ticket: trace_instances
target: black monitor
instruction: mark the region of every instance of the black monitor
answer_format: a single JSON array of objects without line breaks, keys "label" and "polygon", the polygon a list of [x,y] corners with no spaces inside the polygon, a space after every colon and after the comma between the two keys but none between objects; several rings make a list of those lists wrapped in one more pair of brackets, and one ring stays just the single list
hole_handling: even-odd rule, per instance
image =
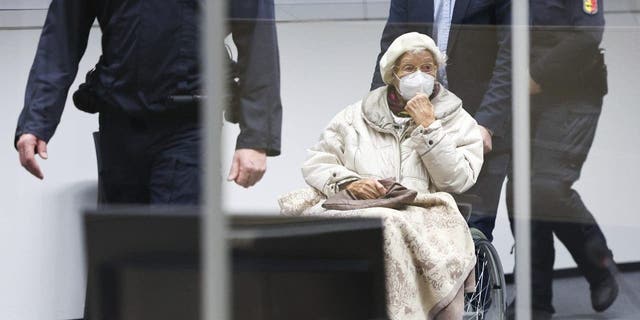
[{"label": "black monitor", "polygon": [[[229,217],[228,241],[231,249],[232,277],[231,282],[232,318],[240,320],[249,319],[386,319],[383,258],[382,253],[383,238],[381,220],[372,218],[328,218],[234,215]],[[93,320],[199,319],[200,311],[200,221],[197,208],[160,209],[147,207],[102,209],[85,214],[85,231],[88,266],[87,318]]]}]

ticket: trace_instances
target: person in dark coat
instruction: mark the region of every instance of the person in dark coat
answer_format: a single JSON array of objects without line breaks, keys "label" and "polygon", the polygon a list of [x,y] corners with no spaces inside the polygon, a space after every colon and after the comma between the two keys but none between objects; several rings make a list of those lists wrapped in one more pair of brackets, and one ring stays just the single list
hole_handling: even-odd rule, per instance
[{"label": "person in dark coat", "polygon": [[[199,199],[200,149],[199,101],[202,80],[199,53],[202,37],[200,32],[201,0],[153,0],[53,0],[50,5],[26,88],[25,103],[19,118],[14,141],[24,168],[42,180],[44,176],[35,158],[36,153],[44,160],[48,157],[47,146],[59,124],[69,89],[76,76],[79,63],[85,51],[90,30],[96,18],[102,32],[102,54],[94,69],[88,73],[86,81],[74,95],[76,107],[91,113],[99,112],[100,132],[99,151],[102,167],[99,172],[106,203],[197,204]],[[229,179],[247,188],[260,180],[266,169],[266,157],[280,154],[281,118],[282,114],[279,84],[279,60],[274,15],[274,4],[272,0],[229,1],[230,30],[238,50],[236,101],[236,117],[241,129],[237,142]]]},{"label": "person in dark coat", "polygon": [[[531,124],[531,261],[532,307],[534,319],[549,319],[555,311],[552,304],[553,267],[555,258],[554,235],[566,246],[590,286],[590,296],[593,309],[600,312],[612,305],[618,294],[618,286],[615,277],[615,264],[603,232],[573,186],[580,176],[581,170],[593,142],[603,102],[603,97],[607,92],[607,76],[603,53],[599,47],[602,40],[605,22],[602,4],[603,0],[545,0],[541,1],[530,1],[531,43],[530,64]],[[507,201],[510,214],[514,214],[511,182],[507,189]]]}]

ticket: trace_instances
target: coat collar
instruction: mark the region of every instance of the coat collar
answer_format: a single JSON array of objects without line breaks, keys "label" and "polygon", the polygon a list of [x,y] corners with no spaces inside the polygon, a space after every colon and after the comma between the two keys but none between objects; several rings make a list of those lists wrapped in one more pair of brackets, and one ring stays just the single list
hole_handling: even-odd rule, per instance
[{"label": "coat collar", "polygon": [[[388,86],[383,86],[368,93],[362,101],[362,115],[366,122],[379,131],[390,132],[394,132],[393,127],[395,123],[387,101],[387,94]],[[439,92],[431,101],[435,109],[435,113],[436,119],[446,122],[456,113],[462,108],[462,100],[442,86]]]}]

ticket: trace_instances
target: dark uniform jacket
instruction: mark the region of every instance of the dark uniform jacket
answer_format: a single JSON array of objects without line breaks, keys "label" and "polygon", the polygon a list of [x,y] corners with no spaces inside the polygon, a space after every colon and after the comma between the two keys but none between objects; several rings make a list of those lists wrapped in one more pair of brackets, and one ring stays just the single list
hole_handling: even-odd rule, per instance
[{"label": "dark uniform jacket", "polygon": [[[503,136],[508,131],[511,103],[511,57],[509,28],[511,21],[510,14],[511,0],[456,0],[453,15],[447,50],[448,59],[446,69],[449,89],[462,99],[464,108],[475,118],[477,122],[490,130],[496,135]],[[434,0],[392,0],[388,20],[381,39],[381,51],[378,57],[372,84],[372,89],[383,85],[379,70],[379,60],[394,39],[402,34],[415,31],[431,36],[433,28]]]},{"label": "dark uniform jacket", "polygon": [[603,35],[605,21],[602,0],[531,0],[530,5],[531,25],[531,61],[530,72],[532,79],[540,85],[543,93],[567,95],[574,94],[596,93],[601,95],[606,92],[606,73],[603,57],[599,48]]},{"label": "dark uniform jacket", "polygon": [[[86,48],[90,30],[96,18],[102,31],[102,55],[97,63],[90,85],[97,98],[104,103],[99,108],[113,108],[133,116],[142,116],[163,112],[176,107],[167,102],[169,96],[199,94],[201,87],[199,57],[201,0],[53,0],[49,9],[27,85],[24,106],[17,125],[15,142],[21,134],[30,133],[48,142],[59,123],[69,89],[77,74],[79,62]],[[238,110],[241,129],[236,148],[266,149],[269,156],[280,154],[281,109],[277,42],[274,20],[273,0],[229,0],[230,27],[238,52],[238,72],[241,79]]]}]

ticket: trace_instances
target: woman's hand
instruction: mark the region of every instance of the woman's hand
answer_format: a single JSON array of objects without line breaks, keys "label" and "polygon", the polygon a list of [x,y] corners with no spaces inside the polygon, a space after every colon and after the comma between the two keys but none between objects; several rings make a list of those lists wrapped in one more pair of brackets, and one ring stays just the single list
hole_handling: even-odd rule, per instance
[{"label": "woman's hand", "polygon": [[349,191],[356,199],[360,200],[375,199],[379,198],[384,195],[387,191],[381,183],[376,180],[372,179],[361,179],[348,184],[345,189]]},{"label": "woman's hand", "polygon": [[437,119],[435,119],[434,109],[427,95],[423,93],[418,93],[415,97],[408,101],[404,109],[412,118],[417,124],[421,125],[426,128]]}]

